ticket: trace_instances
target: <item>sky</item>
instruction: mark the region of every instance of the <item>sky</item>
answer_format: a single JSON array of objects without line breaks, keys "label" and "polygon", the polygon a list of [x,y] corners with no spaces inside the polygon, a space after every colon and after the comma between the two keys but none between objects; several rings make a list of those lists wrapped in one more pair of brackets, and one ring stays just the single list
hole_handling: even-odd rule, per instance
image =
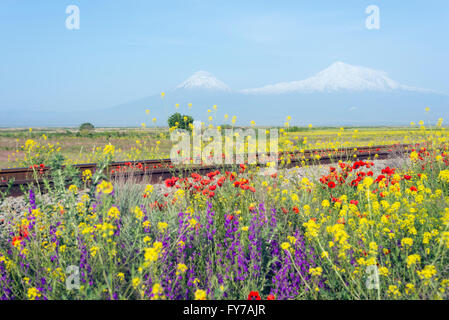
[{"label": "sky", "polygon": [[[234,89],[254,88],[283,81],[302,80],[322,70],[336,61],[386,71],[393,80],[412,86],[449,92],[449,40],[449,0],[410,1],[386,0],[255,1],[173,0],[156,1],[132,0],[1,0],[0,5],[0,109],[65,110],[81,110],[106,108],[169,90],[200,69],[210,72]],[[66,7],[70,5],[78,5],[80,12],[80,30],[66,29]],[[369,15],[364,10],[370,5],[378,5],[380,14],[380,30],[368,30],[364,22]]]}]

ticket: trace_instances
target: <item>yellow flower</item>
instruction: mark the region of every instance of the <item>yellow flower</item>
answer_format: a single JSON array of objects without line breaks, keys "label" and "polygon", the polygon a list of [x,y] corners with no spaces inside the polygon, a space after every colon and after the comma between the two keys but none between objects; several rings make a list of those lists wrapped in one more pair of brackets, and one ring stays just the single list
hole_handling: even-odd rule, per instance
[{"label": "yellow flower", "polygon": [[158,258],[158,253],[156,249],[152,247],[153,248],[145,248],[144,253],[144,257],[146,262],[153,262],[157,260]]},{"label": "yellow flower", "polygon": [[167,229],[168,225],[166,222],[159,222],[158,224],[158,228],[160,232],[164,232]]},{"label": "yellow flower", "polygon": [[108,182],[103,180],[98,186],[97,184],[96,192],[100,194],[100,193],[105,194],[111,194],[113,191],[113,187],[112,183]]},{"label": "yellow flower", "polygon": [[419,156],[417,152],[414,151],[410,153],[409,158],[414,162],[416,162],[418,160]]},{"label": "yellow flower", "polygon": [[366,187],[368,187],[372,185],[374,181],[373,178],[372,178],[368,176],[369,177],[365,177],[365,179],[363,181],[363,185]]},{"label": "yellow flower", "polygon": [[321,267],[318,267],[314,268],[309,268],[309,274],[311,274],[313,276],[319,276],[321,275],[323,270],[322,269]]},{"label": "yellow flower", "polygon": [[118,219],[120,214],[120,212],[117,207],[114,206],[110,208],[108,212],[108,217],[115,219]]},{"label": "yellow flower", "polygon": [[415,292],[415,288],[414,284],[409,283],[405,286],[405,290],[406,294],[411,294]]},{"label": "yellow flower", "polygon": [[117,273],[117,279],[118,277],[120,281],[124,281],[124,273],[120,272],[121,273]]},{"label": "yellow flower", "polygon": [[197,289],[195,293],[195,300],[206,300],[207,296],[206,291],[199,289]]},{"label": "yellow flower", "polygon": [[68,191],[74,193],[74,194],[78,193],[78,187],[75,185],[70,185],[68,189]]},{"label": "yellow flower", "polygon": [[408,256],[406,261],[407,263],[407,267],[409,267],[409,268],[413,265],[415,265],[421,262],[421,258],[420,255],[416,254],[413,254]]},{"label": "yellow flower", "polygon": [[28,295],[29,300],[37,300],[35,299],[41,297],[41,294],[39,290],[34,287],[30,287],[32,288],[29,288],[27,292],[27,297]]},{"label": "yellow flower", "polygon": [[142,280],[138,277],[136,277],[132,279],[132,285],[135,290],[139,285],[141,281]]},{"label": "yellow flower", "polygon": [[190,228],[194,228],[198,223],[194,218],[192,218],[189,220],[189,224]]},{"label": "yellow flower", "polygon": [[304,227],[306,227],[306,236],[310,239],[318,236],[318,233],[320,229],[320,226],[317,224],[316,223],[314,219],[310,219],[308,222],[303,224]]},{"label": "yellow flower", "polygon": [[379,274],[386,277],[387,276],[389,275],[389,271],[388,268],[384,267],[380,267],[379,270]]},{"label": "yellow flower", "polygon": [[87,181],[91,179],[92,177],[92,171],[88,169],[84,171],[83,170],[82,177],[83,177],[83,181]]},{"label": "yellow flower", "polygon": [[90,248],[90,252],[92,257],[95,257],[99,249],[98,247],[94,246]]},{"label": "yellow flower", "polygon": [[177,270],[176,274],[183,273],[187,271],[188,267],[184,264],[178,264],[177,269]]},{"label": "yellow flower", "polygon": [[443,170],[441,171],[440,171],[439,175],[439,179],[444,182],[449,182],[449,170]]},{"label": "yellow flower", "polygon": [[145,215],[143,211],[137,206],[136,206],[133,211],[137,220],[141,221],[144,217]]},{"label": "yellow flower", "polygon": [[389,288],[387,292],[388,296],[399,297],[401,296],[401,292],[400,294],[398,287],[395,285],[389,285]]},{"label": "yellow flower", "polygon": [[115,152],[115,147],[111,144],[110,143],[104,147],[103,151],[103,155],[111,155],[113,156]]},{"label": "yellow flower", "polygon": [[437,272],[435,266],[431,265],[426,265],[423,270],[419,271],[417,271],[418,276],[422,279],[431,279]]},{"label": "yellow flower", "polygon": [[153,296],[151,299],[153,300],[157,300],[161,298],[164,298],[164,296],[161,296],[163,292],[163,290],[162,286],[158,283],[157,283],[155,284],[154,284],[151,291]]},{"label": "yellow flower", "polygon": [[404,238],[401,241],[402,246],[409,246],[409,247],[413,245],[413,239],[408,237]]},{"label": "yellow flower", "polygon": [[148,196],[153,193],[154,188],[153,185],[149,185],[151,184],[147,185],[146,185],[144,193]]},{"label": "yellow flower", "polygon": [[290,248],[290,243],[286,242],[285,242],[281,244],[281,248],[284,250],[286,250]]}]

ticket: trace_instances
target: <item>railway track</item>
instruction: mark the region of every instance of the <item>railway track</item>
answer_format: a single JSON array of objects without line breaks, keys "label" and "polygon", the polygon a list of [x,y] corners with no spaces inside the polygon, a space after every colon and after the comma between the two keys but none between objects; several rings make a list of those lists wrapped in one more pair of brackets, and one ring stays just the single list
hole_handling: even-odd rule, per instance
[{"label": "railway track", "polygon": [[[310,165],[328,164],[340,161],[385,159],[394,156],[398,156],[409,152],[414,146],[403,144],[396,145],[383,145],[352,148],[328,149],[305,150],[304,152],[283,153],[279,154],[279,165],[283,167],[290,167],[301,166],[305,164]],[[193,172],[204,174],[212,170],[229,168],[233,165],[174,165],[169,158],[168,159],[153,160],[114,162],[109,165],[104,172],[112,179],[117,178],[128,179],[132,178],[138,181],[146,177],[150,183],[158,183],[173,176],[185,176]],[[9,196],[19,196],[23,195],[22,187],[27,189],[30,184],[43,184],[43,178],[50,172],[50,168],[37,166],[29,168],[13,168],[0,170],[0,191],[4,191],[9,188]],[[80,164],[73,166],[80,171],[80,174],[88,169],[93,173],[97,168],[97,163],[91,163],[89,164]]]}]

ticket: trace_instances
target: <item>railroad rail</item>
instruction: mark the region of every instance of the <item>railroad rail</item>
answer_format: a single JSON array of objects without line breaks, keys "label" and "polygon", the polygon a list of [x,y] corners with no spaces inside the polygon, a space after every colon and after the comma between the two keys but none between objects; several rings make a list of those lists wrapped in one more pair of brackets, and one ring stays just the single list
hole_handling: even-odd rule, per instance
[{"label": "railroad rail", "polygon": [[[395,145],[383,145],[359,147],[330,149],[320,149],[304,150],[304,152],[298,152],[280,153],[278,157],[279,161],[278,165],[285,167],[290,167],[301,166],[305,164],[310,165],[328,164],[340,161],[357,160],[364,160],[385,159],[391,156],[404,154],[409,152],[415,146],[406,144],[397,144]],[[113,162],[106,168],[105,173],[112,179],[117,178],[128,179],[133,178],[137,181],[147,177],[149,183],[159,183],[164,180],[173,176],[185,176],[193,172],[204,174],[212,170],[229,168],[233,165],[174,165],[170,159],[163,159],[159,160],[126,161],[118,162]],[[45,167],[18,168],[4,169],[0,171],[0,191],[4,191],[12,181],[9,191],[9,196],[18,196],[23,195],[22,188],[35,183],[43,184],[43,177],[50,172],[50,168]],[[89,169],[92,173],[97,169],[97,163],[90,163],[88,164],[80,164],[74,165],[81,173]]]}]

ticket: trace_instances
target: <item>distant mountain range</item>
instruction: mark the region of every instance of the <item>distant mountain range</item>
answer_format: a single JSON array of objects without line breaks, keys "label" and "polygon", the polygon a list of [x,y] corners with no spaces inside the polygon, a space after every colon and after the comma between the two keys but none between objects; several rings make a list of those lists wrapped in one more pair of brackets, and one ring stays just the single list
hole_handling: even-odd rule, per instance
[{"label": "distant mountain range", "polygon": [[[387,92],[398,90],[410,91],[426,93],[439,93],[432,90],[412,87],[401,84],[389,78],[386,72],[376,70],[364,67],[350,65],[337,61],[324,70],[311,77],[304,80],[288,82],[283,82],[271,85],[267,85],[260,88],[245,89],[237,92],[252,94],[277,94],[292,93],[339,92],[343,91],[350,92],[370,91]],[[176,87],[176,89],[204,89],[222,91],[232,91],[230,87],[218,79],[212,74],[205,71],[198,71],[186,80]]]},{"label": "distant mountain range", "polygon": [[[218,105],[218,111],[212,113],[215,125],[225,123],[224,114],[228,114],[230,119],[233,115],[237,115],[237,124],[246,125],[252,120],[261,125],[282,125],[287,115],[292,117],[291,125],[304,125],[310,123],[317,125],[406,125],[413,121],[423,120],[434,121],[440,117],[449,119],[449,98],[447,94],[428,89],[418,88],[399,83],[389,78],[385,72],[363,67],[346,64],[342,62],[335,62],[324,70],[307,79],[297,81],[277,83],[257,88],[234,90],[209,72],[198,71],[177,86],[173,90],[167,91],[163,100],[159,93],[146,98],[99,110],[88,112],[29,112],[25,110],[10,110],[1,114],[5,115],[0,120],[0,127],[35,126],[76,126],[83,122],[91,122],[97,126],[138,126],[144,122],[151,126],[151,119],[156,116],[158,125],[165,125],[169,115],[177,110],[182,113],[191,115],[196,119],[206,122],[213,105]],[[425,116],[424,107],[430,107],[433,111]],[[192,103],[192,109],[187,108],[188,103]],[[146,109],[150,109],[150,115],[145,114]],[[175,109],[175,104],[179,104],[179,109]]]},{"label": "distant mountain range", "polygon": [[349,65],[342,62],[335,62],[326,69],[307,79],[299,81],[277,83],[273,85],[269,85],[259,88],[243,90],[244,93],[263,94],[279,94],[295,92],[309,93],[318,92],[330,92],[349,91],[356,92],[367,91],[388,92],[400,90],[431,93],[431,90],[416,88],[400,84],[389,78],[385,72],[363,67]]}]

